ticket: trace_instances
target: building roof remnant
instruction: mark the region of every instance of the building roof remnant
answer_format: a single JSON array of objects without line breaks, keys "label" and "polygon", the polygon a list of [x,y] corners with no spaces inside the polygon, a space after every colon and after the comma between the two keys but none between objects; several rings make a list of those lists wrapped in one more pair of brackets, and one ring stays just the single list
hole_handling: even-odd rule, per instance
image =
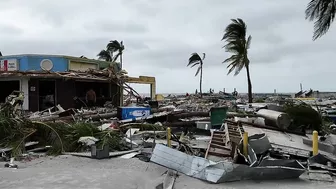
[{"label": "building roof remnant", "polygon": [[59,78],[78,79],[93,80],[102,81],[106,81],[110,80],[121,79],[128,76],[122,71],[115,73],[110,69],[106,68],[108,69],[101,70],[97,70],[89,69],[86,71],[72,71],[62,72],[40,71],[33,70],[29,71],[0,71],[0,78],[7,77],[25,77],[46,78]]},{"label": "building roof remnant", "polygon": [[76,57],[75,56],[59,55],[40,54],[19,54],[17,55],[10,55],[0,56],[1,59],[10,58],[29,57],[36,57],[55,58],[63,58],[67,59],[71,61],[78,62],[99,64],[100,67],[103,68],[109,67],[111,63],[114,63],[120,67],[119,62],[108,62],[103,60],[97,59],[91,59],[84,56]]}]

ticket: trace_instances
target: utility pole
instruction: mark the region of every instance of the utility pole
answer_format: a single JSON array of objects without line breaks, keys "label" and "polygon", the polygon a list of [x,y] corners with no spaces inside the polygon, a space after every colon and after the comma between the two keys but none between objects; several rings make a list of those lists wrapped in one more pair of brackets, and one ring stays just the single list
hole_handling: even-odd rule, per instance
[{"label": "utility pole", "polygon": [[302,92],[303,91],[302,88],[302,83],[300,83],[300,91]]}]

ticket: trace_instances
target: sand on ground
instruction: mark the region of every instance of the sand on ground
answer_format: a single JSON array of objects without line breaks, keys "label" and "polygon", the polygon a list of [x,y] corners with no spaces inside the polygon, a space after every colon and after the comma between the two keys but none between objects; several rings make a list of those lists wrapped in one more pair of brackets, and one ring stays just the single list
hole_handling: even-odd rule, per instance
[{"label": "sand on ground", "polygon": [[[24,163],[22,162],[18,163],[19,169],[4,168],[4,163],[0,162],[0,189],[42,189],[46,188],[51,189],[133,189],[153,189],[163,181],[167,169],[159,165],[149,162],[145,162],[141,161],[136,158],[128,159],[115,158],[102,160],[96,160],[88,158],[76,157],[68,155],[53,157],[46,157],[40,158]],[[335,188],[336,184],[328,182],[314,182],[303,179],[260,182],[252,181],[244,181],[228,183],[212,184],[181,174],[180,173],[175,182],[175,189],[214,189],[219,188],[224,189],[228,188],[251,189],[257,189],[270,188],[274,189],[281,188],[296,189]]]}]

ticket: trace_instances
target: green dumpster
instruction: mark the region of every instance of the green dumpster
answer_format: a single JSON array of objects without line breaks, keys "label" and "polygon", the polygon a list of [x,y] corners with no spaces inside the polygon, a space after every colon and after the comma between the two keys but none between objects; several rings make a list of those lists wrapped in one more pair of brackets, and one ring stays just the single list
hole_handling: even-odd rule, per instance
[{"label": "green dumpster", "polygon": [[212,128],[217,129],[215,128],[220,128],[220,127],[225,119],[226,119],[227,115],[228,107],[214,107],[210,109],[210,116],[211,124]]}]

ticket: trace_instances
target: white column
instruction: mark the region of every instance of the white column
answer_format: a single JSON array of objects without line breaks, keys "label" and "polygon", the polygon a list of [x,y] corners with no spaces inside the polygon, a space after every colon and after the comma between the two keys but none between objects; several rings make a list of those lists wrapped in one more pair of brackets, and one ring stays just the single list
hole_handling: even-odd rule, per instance
[{"label": "white column", "polygon": [[28,110],[29,108],[29,88],[28,84],[29,78],[21,78],[20,80],[21,90],[24,94],[24,99],[23,108],[24,110]]}]

